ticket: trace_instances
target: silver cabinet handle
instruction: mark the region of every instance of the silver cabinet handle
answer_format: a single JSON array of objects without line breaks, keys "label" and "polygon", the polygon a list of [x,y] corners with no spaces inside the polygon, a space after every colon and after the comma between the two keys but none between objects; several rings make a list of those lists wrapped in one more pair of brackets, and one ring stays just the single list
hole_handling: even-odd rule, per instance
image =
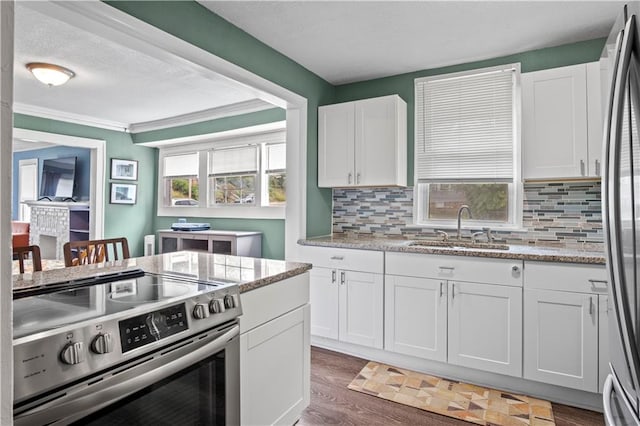
[{"label": "silver cabinet handle", "polygon": [[352,175],[351,171],[348,175],[348,184],[351,184],[352,182]]},{"label": "silver cabinet handle", "polygon": [[330,258],[332,260],[344,260],[344,256],[341,256],[335,255]]},{"label": "silver cabinet handle", "polygon": [[336,270],[332,270],[332,281],[330,282],[335,283],[336,281]]},{"label": "silver cabinet handle", "polygon": [[346,273],[343,271],[341,271],[341,283],[339,284],[343,285],[345,284],[346,276],[345,278]]},{"label": "silver cabinet handle", "polygon": [[455,297],[455,283],[452,283],[452,301]]},{"label": "silver cabinet handle", "polygon": [[[588,279],[588,282],[591,283],[591,287],[592,291],[606,291],[608,286],[608,281],[606,280],[592,279]],[[598,284],[602,285],[602,287],[598,286]]]},{"label": "silver cabinet handle", "polygon": [[443,282],[440,282],[439,287],[439,296],[442,297],[443,295]]},{"label": "silver cabinet handle", "polygon": [[589,297],[589,315],[592,316],[593,316],[593,298],[591,297]]},{"label": "silver cabinet handle", "polygon": [[581,176],[585,176],[585,161],[581,159],[580,162],[580,170]]},{"label": "silver cabinet handle", "polygon": [[595,161],[595,174],[596,176],[600,176],[601,172],[600,171],[600,162],[597,158]]},{"label": "silver cabinet handle", "polygon": [[439,269],[442,270],[453,271],[455,268],[454,267],[446,266],[439,266]]},{"label": "silver cabinet handle", "polygon": [[356,175],[356,183],[359,184],[360,182],[361,174],[359,171]]}]

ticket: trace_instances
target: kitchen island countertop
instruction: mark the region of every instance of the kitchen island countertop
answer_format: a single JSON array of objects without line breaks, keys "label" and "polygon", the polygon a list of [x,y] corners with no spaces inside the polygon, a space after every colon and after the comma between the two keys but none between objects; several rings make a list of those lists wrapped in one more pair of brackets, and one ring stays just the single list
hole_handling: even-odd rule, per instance
[{"label": "kitchen island countertop", "polygon": [[36,292],[65,288],[70,282],[103,275],[114,274],[135,269],[141,269],[146,272],[160,274],[169,274],[202,281],[221,281],[238,283],[241,293],[271,284],[303,273],[311,269],[311,264],[268,259],[215,254],[204,252],[181,251],[177,252],[79,266],[13,275],[12,280],[14,296],[23,296]]},{"label": "kitchen island countertop", "polygon": [[509,245],[508,250],[453,247],[443,247],[410,245],[415,241],[429,241],[425,240],[398,238],[378,238],[363,236],[345,236],[338,234],[328,236],[302,239],[297,242],[301,245],[383,251],[445,255],[469,256],[537,261],[592,264],[605,264],[605,256],[603,252],[584,250],[577,250],[525,245]]}]

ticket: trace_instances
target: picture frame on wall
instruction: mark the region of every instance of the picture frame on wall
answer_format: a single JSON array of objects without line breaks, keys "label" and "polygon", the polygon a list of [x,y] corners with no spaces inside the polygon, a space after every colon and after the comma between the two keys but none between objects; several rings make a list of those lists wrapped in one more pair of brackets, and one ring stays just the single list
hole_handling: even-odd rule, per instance
[{"label": "picture frame on wall", "polygon": [[129,180],[136,181],[138,178],[138,160],[131,160],[112,158],[111,161],[111,179],[120,180]]},{"label": "picture frame on wall", "polygon": [[132,205],[136,204],[137,194],[137,184],[113,183],[112,181],[111,185],[111,189],[110,204],[121,204]]}]

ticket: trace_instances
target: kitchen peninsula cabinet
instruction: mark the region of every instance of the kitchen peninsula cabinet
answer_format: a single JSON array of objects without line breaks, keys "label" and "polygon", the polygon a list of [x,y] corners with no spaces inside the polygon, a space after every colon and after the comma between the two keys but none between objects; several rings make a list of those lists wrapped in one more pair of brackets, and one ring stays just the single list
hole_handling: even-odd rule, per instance
[{"label": "kitchen peninsula cabinet", "polygon": [[524,305],[525,316],[524,329],[524,378],[592,392],[601,391],[603,379],[608,370],[607,276],[603,266],[585,265],[563,265],[538,262],[526,262]]},{"label": "kitchen peninsula cabinet", "polygon": [[593,62],[521,74],[522,92],[522,134],[523,156],[523,178],[528,179],[570,178],[581,177],[599,177],[602,170],[602,84],[600,78],[600,66],[598,62]]},{"label": "kitchen peninsula cabinet", "polygon": [[[245,292],[240,293],[243,314],[240,318],[240,371],[241,419],[240,424],[247,425],[295,424],[310,401],[310,388],[309,279],[308,272],[269,285]],[[275,383],[277,391],[273,391]]]},{"label": "kitchen peninsula cabinet", "polygon": [[387,96],[318,107],[319,128],[318,141],[318,187],[402,186],[406,186],[407,142],[407,123],[406,102],[396,95]]},{"label": "kitchen peninsula cabinet", "polygon": [[305,261],[314,264],[310,276],[311,328],[312,335],[328,338],[369,347],[382,348],[383,344],[383,253],[372,251],[311,247],[304,247]]}]

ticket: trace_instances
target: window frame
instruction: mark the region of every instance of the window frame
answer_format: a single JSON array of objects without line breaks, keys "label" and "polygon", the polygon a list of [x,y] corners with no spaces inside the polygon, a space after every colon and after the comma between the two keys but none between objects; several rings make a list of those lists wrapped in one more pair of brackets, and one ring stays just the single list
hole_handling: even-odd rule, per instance
[{"label": "window frame", "polygon": [[[213,138],[193,143],[187,143],[159,148],[158,156],[157,201],[157,216],[163,217],[226,218],[261,219],[284,219],[286,205],[267,206],[257,204],[260,195],[256,194],[256,204],[246,204],[240,203],[236,205],[210,203],[209,196],[210,191],[208,163],[209,159],[209,153],[214,148],[223,148],[251,144],[259,144],[259,169],[256,181],[256,193],[263,187],[258,188],[258,183],[268,179],[263,178],[264,173],[262,155],[263,146],[269,143],[274,143],[274,137],[286,145],[286,129],[278,129],[265,132],[247,134],[240,136],[221,139]],[[198,172],[199,188],[199,206],[164,206],[164,160],[165,156],[178,155],[191,152],[199,152]]]},{"label": "window frame", "polygon": [[[453,78],[510,69],[514,69],[513,106],[513,179],[495,183],[507,183],[509,187],[509,197],[508,222],[501,222],[469,219],[465,213],[461,229],[476,229],[486,227],[497,230],[514,231],[523,231],[523,193],[522,170],[521,103],[521,76],[520,63],[512,63],[493,67],[482,68],[465,71],[418,78],[414,79],[414,97],[416,104],[419,98],[418,84],[426,81]],[[429,185],[447,183],[451,184],[470,183],[494,183],[490,180],[460,180],[446,179],[440,180],[434,179],[429,182],[421,181],[418,176],[418,160],[417,149],[419,149],[418,124],[418,106],[414,105],[414,179],[413,226],[426,228],[447,229],[457,229],[457,218],[447,219],[428,219],[429,193]]]}]

